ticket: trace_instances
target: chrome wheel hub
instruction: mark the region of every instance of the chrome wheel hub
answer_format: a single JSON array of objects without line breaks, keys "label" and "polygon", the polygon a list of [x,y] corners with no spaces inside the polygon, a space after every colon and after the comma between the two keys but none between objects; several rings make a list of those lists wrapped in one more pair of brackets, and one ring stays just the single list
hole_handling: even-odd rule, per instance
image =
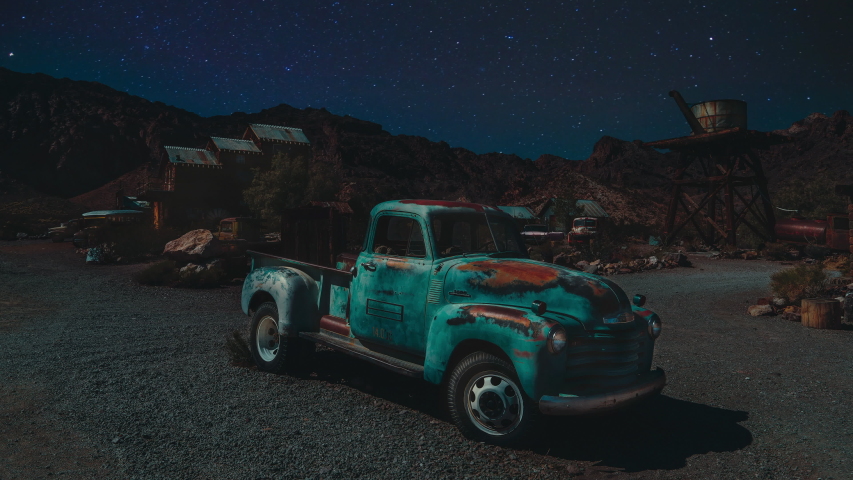
[{"label": "chrome wheel hub", "polygon": [[515,383],[501,373],[491,372],[484,372],[471,379],[466,387],[466,410],[470,419],[480,430],[493,435],[505,435],[514,430],[520,422],[523,414],[522,405],[521,391]]},{"label": "chrome wheel hub", "polygon": [[265,316],[258,322],[256,334],[256,347],[259,355],[264,361],[268,362],[274,360],[278,353],[280,342],[280,337],[278,331],[277,322],[272,316]]}]

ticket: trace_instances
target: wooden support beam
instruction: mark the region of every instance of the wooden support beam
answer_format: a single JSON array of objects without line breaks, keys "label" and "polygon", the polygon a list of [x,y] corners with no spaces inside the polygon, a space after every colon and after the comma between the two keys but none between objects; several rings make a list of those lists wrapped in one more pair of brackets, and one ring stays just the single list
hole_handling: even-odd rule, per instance
[{"label": "wooden support beam", "polygon": [[[727,233],[715,222],[706,215],[702,214],[703,218],[716,230],[724,237],[727,237]],[[685,192],[682,197],[694,208],[696,213],[700,212],[701,208],[698,204],[696,204]],[[708,200],[707,196],[704,202],[703,200],[703,204]]]}]

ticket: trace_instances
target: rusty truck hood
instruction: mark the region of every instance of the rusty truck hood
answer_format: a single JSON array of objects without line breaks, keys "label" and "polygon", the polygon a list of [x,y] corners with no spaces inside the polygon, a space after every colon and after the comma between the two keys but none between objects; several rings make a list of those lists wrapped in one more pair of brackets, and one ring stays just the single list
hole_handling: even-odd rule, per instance
[{"label": "rusty truck hood", "polygon": [[537,300],[547,303],[547,311],[577,319],[588,330],[620,328],[624,323],[605,323],[605,318],[613,320],[621,314],[630,315],[631,307],[628,297],[618,285],[604,278],[551,264],[522,259],[468,259],[456,264],[448,270],[445,285],[446,298],[452,303],[471,303],[504,305],[529,310],[533,302]]}]

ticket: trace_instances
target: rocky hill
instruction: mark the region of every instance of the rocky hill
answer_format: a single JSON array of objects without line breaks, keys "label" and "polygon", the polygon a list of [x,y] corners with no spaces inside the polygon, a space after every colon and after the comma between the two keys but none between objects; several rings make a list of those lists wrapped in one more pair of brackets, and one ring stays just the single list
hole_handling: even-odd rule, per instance
[{"label": "rocky hill", "polygon": [[[578,195],[596,199],[618,219],[652,224],[661,216],[675,157],[643,145],[605,136],[597,142],[590,157],[579,162],[546,154],[534,161],[507,154],[480,154],[414,136],[392,135],[375,123],[333,114],[323,109],[299,109],[284,104],[258,112],[206,117],[121,92],[98,83],[57,79],[41,74],[26,74],[0,69],[0,168],[1,176],[9,177],[45,195],[72,199],[93,209],[111,201],[120,185],[137,181],[159,160],[162,145],[202,147],[209,136],[239,137],[250,123],[279,124],[302,128],[312,143],[315,157],[331,163],[342,172],[341,199],[366,208],[384,199],[412,197],[455,199],[497,204],[514,204],[556,194],[566,182],[575,182]],[[807,178],[825,173],[849,181],[853,131],[853,121],[848,113],[842,110],[829,117],[814,113],[784,131],[795,139],[762,154],[773,188],[795,175]]]}]

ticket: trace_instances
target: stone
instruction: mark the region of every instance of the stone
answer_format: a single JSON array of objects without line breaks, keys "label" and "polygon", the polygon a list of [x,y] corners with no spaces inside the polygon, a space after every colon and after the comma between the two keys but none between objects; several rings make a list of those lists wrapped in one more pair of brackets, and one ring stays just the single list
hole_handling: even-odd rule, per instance
[{"label": "stone", "polygon": [[203,229],[199,229],[188,232],[179,238],[167,243],[164,249],[163,254],[169,258],[177,261],[194,262],[200,263],[205,260],[211,258],[224,254],[225,250],[220,241],[214,238],[213,234],[209,230]]},{"label": "stone", "polygon": [[589,263],[591,265],[596,265],[596,266],[600,264],[601,262],[600,258]]},{"label": "stone", "polygon": [[189,275],[197,273],[205,269],[205,267],[197,264],[190,263],[179,269],[179,273],[183,276],[185,275]]},{"label": "stone", "polygon": [[752,316],[767,316],[774,315],[774,310],[772,306],[768,305],[753,305],[748,308],[747,312]]},{"label": "stone", "polygon": [[781,313],[780,318],[786,320],[801,323],[801,314],[797,312],[786,312],[788,311]]},{"label": "stone", "polygon": [[591,265],[589,263],[589,262],[584,261],[580,261],[575,264],[575,267],[579,269],[580,270],[585,270],[587,266]]},{"label": "stone", "polygon": [[589,264],[584,270],[584,272],[592,274],[596,274],[597,273],[599,269],[599,265]]},{"label": "stone", "polygon": [[747,251],[741,254],[742,258],[746,260],[753,260],[757,258],[758,258],[758,256],[757,252],[753,251]]},{"label": "stone", "polygon": [[783,307],[788,303],[786,299],[782,297],[777,297],[775,296],[770,299],[770,304],[776,307]]},{"label": "stone", "polygon": [[692,266],[686,255],[680,252],[675,252],[664,255],[663,260],[666,262],[685,267]]},{"label": "stone", "polygon": [[659,262],[658,258],[655,256],[650,256],[647,261],[648,266],[651,267],[657,267],[658,269]]}]

